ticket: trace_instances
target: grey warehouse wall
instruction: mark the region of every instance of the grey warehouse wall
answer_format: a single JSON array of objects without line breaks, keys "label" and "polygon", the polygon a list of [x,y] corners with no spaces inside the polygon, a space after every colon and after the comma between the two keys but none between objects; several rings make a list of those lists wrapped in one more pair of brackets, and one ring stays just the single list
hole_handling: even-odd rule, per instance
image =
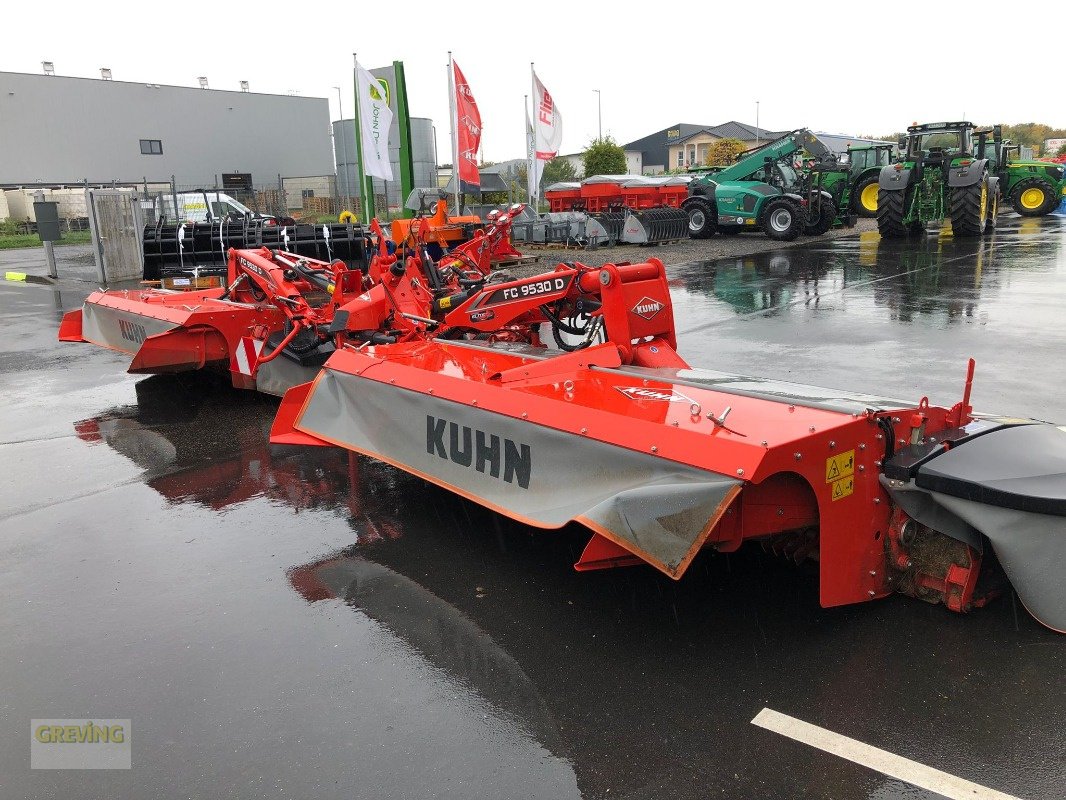
[{"label": "grey warehouse wall", "polygon": [[[261,94],[103,80],[0,72],[0,184],[41,182],[113,181],[167,181],[173,173],[181,184],[212,184],[216,173],[249,171],[256,183],[267,183],[280,174],[287,176],[334,175],[328,102],[325,98]],[[160,140],[162,155],[141,155],[140,139]]]}]

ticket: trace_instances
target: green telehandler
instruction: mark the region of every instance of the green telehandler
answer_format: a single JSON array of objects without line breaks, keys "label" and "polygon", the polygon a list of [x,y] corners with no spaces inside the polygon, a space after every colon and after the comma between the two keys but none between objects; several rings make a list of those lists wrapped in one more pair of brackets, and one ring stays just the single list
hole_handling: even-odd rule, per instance
[{"label": "green telehandler", "polygon": [[995,174],[995,162],[983,157],[991,130],[977,130],[971,122],[941,122],[909,126],[905,141],[901,141],[901,160],[880,170],[878,184],[877,223],[882,238],[900,238],[922,231],[927,223],[949,219],[955,237],[978,236],[994,228],[997,217],[1000,179]]},{"label": "green telehandler", "polygon": [[813,180],[804,180],[792,162],[793,157],[805,151],[820,159],[833,156],[830,150],[807,129],[799,129],[741,155],[735,163],[703,174],[689,183],[689,196],[681,205],[688,214],[690,238],[704,239],[719,233],[727,235],[749,230],[761,230],[772,239],[789,242],[805,232],[814,235],[826,232],[838,215],[832,195]]}]

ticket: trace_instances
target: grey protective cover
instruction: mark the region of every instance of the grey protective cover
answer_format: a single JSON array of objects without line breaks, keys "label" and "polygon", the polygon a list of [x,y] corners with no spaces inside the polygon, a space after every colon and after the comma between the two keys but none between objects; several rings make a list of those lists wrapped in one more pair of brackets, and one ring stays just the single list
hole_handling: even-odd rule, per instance
[{"label": "grey protective cover", "polygon": [[706,369],[694,368],[685,369],[628,367],[614,371],[624,373],[629,373],[642,378],[650,378],[737,395],[849,414],[860,414],[869,409],[899,409],[916,407],[917,402],[765,378],[746,376]]},{"label": "grey protective cover", "polygon": [[[327,368],[320,373],[297,420],[296,429],[340,446],[379,458],[516,519],[544,528],[558,528],[572,521],[579,521],[677,579],[740,489],[740,480],[590,439],[582,436]],[[482,458],[494,443],[496,458]]]},{"label": "grey protective cover", "polygon": [[[281,397],[291,388],[296,385],[312,381],[319,370],[318,366],[310,367],[299,364],[282,354],[270,361],[259,365],[256,371],[256,389],[261,392]],[[268,345],[264,345],[263,355],[267,355],[274,350]]]},{"label": "grey protective cover", "polygon": [[85,341],[132,354],[136,354],[147,337],[167,332],[177,327],[176,323],[140,315],[108,306],[84,303],[82,309],[82,337]]}]

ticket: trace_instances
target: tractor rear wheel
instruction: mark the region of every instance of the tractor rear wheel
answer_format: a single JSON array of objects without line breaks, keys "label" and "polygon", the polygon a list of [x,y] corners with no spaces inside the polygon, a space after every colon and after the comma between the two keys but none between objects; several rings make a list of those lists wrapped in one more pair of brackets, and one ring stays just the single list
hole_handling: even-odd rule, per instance
[{"label": "tractor rear wheel", "polygon": [[897,190],[889,191],[879,190],[876,215],[879,232],[882,238],[904,238],[912,232],[911,228],[904,223],[908,192],[904,190]]},{"label": "tractor rear wheel", "polygon": [[852,208],[858,216],[866,218],[877,218],[879,173],[873,173],[863,178],[855,184],[852,195]]},{"label": "tractor rear wheel", "polygon": [[996,227],[998,214],[999,191],[990,192],[988,207],[988,211],[984,225],[984,234],[991,234]]},{"label": "tractor rear wheel", "polygon": [[703,198],[690,198],[683,206],[688,215],[688,229],[690,238],[697,239],[707,239],[714,235],[717,225],[717,213],[711,202]]},{"label": "tractor rear wheel", "polygon": [[1033,217],[1049,214],[1058,205],[1058,200],[1050,184],[1038,178],[1028,178],[1019,182],[1011,192],[1010,201],[1014,210],[1022,216]]},{"label": "tractor rear wheel", "polygon": [[989,210],[990,194],[987,176],[982,176],[978,183],[951,188],[949,202],[952,230],[955,237],[969,237],[981,235],[985,227]]},{"label": "tractor rear wheel", "polygon": [[828,197],[822,196],[818,204],[818,212],[816,218],[808,207],[808,221],[804,228],[804,234],[814,236],[820,236],[830,230],[837,217],[837,207],[833,200]]},{"label": "tractor rear wheel", "polygon": [[763,210],[760,221],[760,226],[769,238],[778,241],[794,241],[804,229],[807,223],[806,211],[799,204],[789,199],[781,197],[769,201]]}]

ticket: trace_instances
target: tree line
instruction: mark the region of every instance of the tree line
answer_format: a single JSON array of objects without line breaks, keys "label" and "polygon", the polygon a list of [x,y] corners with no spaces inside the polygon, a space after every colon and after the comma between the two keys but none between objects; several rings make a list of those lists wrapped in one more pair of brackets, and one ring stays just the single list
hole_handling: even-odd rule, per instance
[{"label": "tree line", "polygon": [[[1042,156],[1066,155],[1066,146],[1058,148],[1056,153],[1042,153],[1043,145],[1046,139],[1066,138],[1066,128],[1055,128],[1043,123],[1029,122],[1002,126],[1003,137],[1015,144],[1031,147],[1035,155]],[[895,142],[900,138],[906,136],[906,132],[897,132],[884,136],[867,137]]]}]

